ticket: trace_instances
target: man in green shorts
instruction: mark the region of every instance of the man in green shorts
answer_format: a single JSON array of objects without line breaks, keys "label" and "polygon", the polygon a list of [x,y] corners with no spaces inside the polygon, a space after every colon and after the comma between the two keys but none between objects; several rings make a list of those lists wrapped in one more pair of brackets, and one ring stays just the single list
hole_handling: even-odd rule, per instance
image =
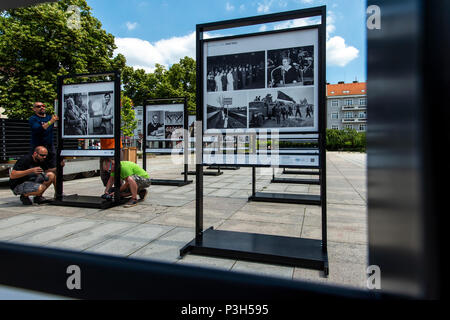
[{"label": "man in green shorts", "polygon": [[[120,187],[121,196],[126,197],[131,196],[131,199],[126,203],[124,207],[131,207],[136,205],[138,200],[137,199],[138,193],[141,200],[144,200],[147,194],[146,188],[150,187],[151,182],[149,174],[135,163],[128,161],[120,161],[120,179],[125,182]],[[106,186],[105,193],[107,195],[113,195],[113,192],[110,190],[114,183],[114,175],[115,163],[113,159],[108,159],[103,162],[105,172],[109,171],[111,174]]]}]

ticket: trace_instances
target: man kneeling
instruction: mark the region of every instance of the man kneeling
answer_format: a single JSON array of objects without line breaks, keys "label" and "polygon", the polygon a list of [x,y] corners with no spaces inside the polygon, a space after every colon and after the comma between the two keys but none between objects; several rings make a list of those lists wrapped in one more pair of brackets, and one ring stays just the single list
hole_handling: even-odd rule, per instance
[{"label": "man kneeling", "polygon": [[32,205],[32,203],[28,196],[34,196],[34,202],[38,204],[46,202],[46,199],[42,196],[49,186],[55,182],[56,177],[54,173],[49,171],[49,162],[47,161],[48,151],[44,146],[39,146],[34,149],[33,154],[24,156],[16,162],[10,175],[9,185],[15,195],[20,195],[20,199],[24,205]]},{"label": "man kneeling", "polygon": [[[125,182],[120,187],[120,192],[122,197],[127,197],[131,195],[131,198],[124,207],[131,207],[137,205],[137,199],[138,193],[141,200],[144,200],[147,194],[147,189],[151,183],[148,173],[133,162],[127,161],[120,161],[120,178]],[[105,171],[109,171],[111,174],[106,186],[105,191],[105,195],[113,195],[111,188],[114,183],[114,176],[115,162],[111,159],[106,159],[103,164]]]}]

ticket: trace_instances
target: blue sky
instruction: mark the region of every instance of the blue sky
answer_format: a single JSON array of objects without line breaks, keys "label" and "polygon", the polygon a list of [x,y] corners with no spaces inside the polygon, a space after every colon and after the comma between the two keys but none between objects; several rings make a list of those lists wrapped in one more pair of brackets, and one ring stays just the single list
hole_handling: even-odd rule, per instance
[{"label": "blue sky", "polygon": [[[127,64],[136,68],[142,68],[150,72],[154,69],[155,62],[169,67],[185,56],[195,57],[195,28],[196,24],[220,21],[306,8],[322,5],[327,5],[327,82],[334,83],[341,81],[350,82],[356,79],[360,81],[366,81],[366,0],[205,0],[87,0],[88,4],[92,9],[92,14],[101,21],[105,30],[116,37],[117,53],[123,53],[127,59]],[[304,25],[305,21],[290,21],[280,24],[260,25],[244,30],[256,32],[260,30],[267,30]],[[221,34],[236,34],[244,31],[231,29]]]}]

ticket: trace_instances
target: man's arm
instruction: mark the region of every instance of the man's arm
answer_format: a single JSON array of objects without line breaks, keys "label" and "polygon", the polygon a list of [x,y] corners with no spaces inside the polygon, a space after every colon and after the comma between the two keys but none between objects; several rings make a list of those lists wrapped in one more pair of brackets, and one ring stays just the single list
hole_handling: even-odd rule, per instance
[{"label": "man's arm", "polygon": [[50,121],[43,124],[42,123],[42,127],[45,131],[46,130],[58,120],[59,120],[59,117],[57,115],[53,115]]},{"label": "man's arm", "polygon": [[105,190],[105,194],[109,194],[109,192],[108,192],[111,188],[114,183],[114,177],[112,176],[111,175],[106,185]]},{"label": "man's arm", "polygon": [[42,125],[40,121],[36,117],[32,117],[29,119],[29,123],[31,128],[32,134],[37,134],[41,133],[45,130]]},{"label": "man's arm", "polygon": [[32,168],[20,171],[18,170],[12,170],[12,172],[10,174],[10,178],[13,179],[18,179],[31,174],[39,174],[43,172],[42,168],[40,167],[34,167]]}]

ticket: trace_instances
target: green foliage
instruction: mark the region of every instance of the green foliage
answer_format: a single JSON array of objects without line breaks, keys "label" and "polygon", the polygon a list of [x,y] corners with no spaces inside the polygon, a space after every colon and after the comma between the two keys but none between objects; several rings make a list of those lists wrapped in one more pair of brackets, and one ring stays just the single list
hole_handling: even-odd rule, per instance
[{"label": "green foliage", "polygon": [[[91,15],[91,9],[87,4],[86,0],[61,0],[57,2],[48,3],[30,7],[0,11],[0,106],[5,107],[5,113],[9,118],[26,119],[32,114],[31,106],[36,101],[41,101],[52,107],[57,95],[56,90],[57,76],[61,75],[116,70],[122,70],[125,66],[125,59],[123,55],[119,55],[113,58],[113,52],[116,47],[113,36],[102,29],[101,22]],[[76,5],[80,10],[81,29],[69,28],[68,19],[72,14],[65,12],[70,5]]]},{"label": "green foliage", "polygon": [[121,94],[121,131],[123,136],[132,136],[134,135],[134,131],[137,127],[137,122],[135,119],[135,115],[133,103],[131,99],[124,95],[123,91]]},{"label": "green foliage", "polygon": [[167,70],[163,65],[156,64],[154,73],[147,73],[141,69],[134,70],[132,67],[124,67],[122,76],[125,94],[131,98],[136,105],[144,105],[145,101],[154,98],[183,97],[187,97],[189,111],[194,112],[196,103],[196,64],[195,60],[189,57],[181,58],[179,62],[174,64]]},{"label": "green foliage", "polygon": [[326,139],[327,145],[326,147],[328,151],[359,151],[364,152],[366,149],[366,136],[365,132],[358,132],[353,129],[335,130],[337,129],[326,129]]}]

